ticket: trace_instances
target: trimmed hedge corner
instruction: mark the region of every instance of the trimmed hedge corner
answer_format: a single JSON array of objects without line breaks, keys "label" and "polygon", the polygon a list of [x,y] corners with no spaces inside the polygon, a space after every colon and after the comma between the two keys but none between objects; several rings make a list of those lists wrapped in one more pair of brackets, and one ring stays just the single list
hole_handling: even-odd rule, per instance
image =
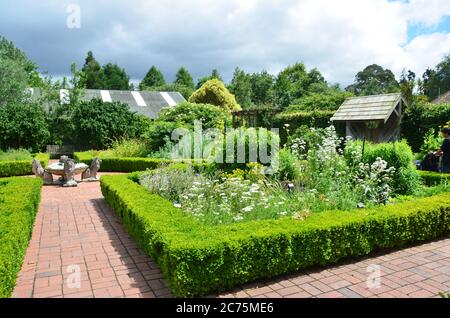
[{"label": "trimmed hedge corner", "polygon": [[38,178],[17,178],[12,178],[0,179],[0,298],[10,297],[15,285],[17,274],[20,270],[32,231],[41,196],[42,181]]},{"label": "trimmed hedge corner", "polygon": [[424,171],[418,170],[418,173],[421,178],[423,183],[428,186],[433,186],[438,185],[444,182],[446,182],[450,183],[450,174],[439,173],[427,171]]},{"label": "trimmed hedge corner", "polygon": [[324,265],[334,263],[343,258],[366,255],[374,251],[397,247],[445,236],[450,232],[450,192],[439,195],[372,209],[348,211],[331,211],[314,214],[305,221],[289,219],[259,221],[212,227],[205,226],[173,206],[171,202],[152,194],[125,175],[118,176],[102,176],[101,181],[102,192],[106,200],[141,247],[158,263],[174,294],[178,296],[191,296],[204,295],[214,291],[223,291],[254,280],[272,277],[315,265]]},{"label": "trimmed hedge corner", "polygon": [[[31,160],[19,160],[15,161],[0,161],[0,178],[6,177],[19,176],[32,175],[32,164]],[[43,167],[47,167],[49,160],[49,155],[44,153],[35,154],[34,158],[39,159]]]}]

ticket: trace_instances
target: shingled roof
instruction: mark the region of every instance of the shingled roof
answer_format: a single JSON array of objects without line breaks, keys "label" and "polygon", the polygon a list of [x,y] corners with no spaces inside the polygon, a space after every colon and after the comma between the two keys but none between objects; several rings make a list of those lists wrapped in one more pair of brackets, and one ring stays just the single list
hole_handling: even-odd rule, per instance
[{"label": "shingled roof", "polygon": [[450,103],[450,91],[448,91],[448,92],[442,95],[438,98],[431,102],[434,104],[437,104]]},{"label": "shingled roof", "polygon": [[[121,102],[127,104],[132,112],[142,114],[152,119],[156,119],[163,108],[175,106],[178,104],[186,101],[184,97],[178,92],[159,92],[137,91],[100,90],[87,89],[81,99],[87,101],[98,98],[106,102]],[[67,101],[69,94],[68,90],[60,90],[59,95],[62,102]],[[39,89],[29,89],[33,97],[38,97],[42,94]]]},{"label": "shingled roof", "polygon": [[372,121],[381,120],[385,122],[390,118],[396,107],[403,99],[404,104],[405,102],[399,92],[394,94],[377,95],[360,97],[355,97],[347,99],[335,114],[331,120],[336,122],[343,121]]}]

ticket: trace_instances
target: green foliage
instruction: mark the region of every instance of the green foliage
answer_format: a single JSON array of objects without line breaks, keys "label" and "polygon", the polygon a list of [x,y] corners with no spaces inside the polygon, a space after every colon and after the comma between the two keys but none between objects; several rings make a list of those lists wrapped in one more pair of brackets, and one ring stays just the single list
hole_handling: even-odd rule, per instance
[{"label": "green foliage", "polygon": [[428,69],[423,76],[423,90],[430,100],[433,100],[450,90],[450,53],[437,65],[435,69]]},{"label": "green foliage", "polygon": [[138,243],[160,266],[169,286],[174,294],[181,297],[203,295],[216,291],[228,290],[248,282],[294,272],[311,266],[332,264],[342,259],[366,255],[370,252],[400,247],[444,236],[450,234],[450,193],[445,193],[437,196],[361,211],[331,211],[313,214],[305,220],[288,218],[284,219],[258,221],[211,227],[202,224],[173,206],[171,202],[151,193],[125,176],[104,176],[101,180],[102,193],[130,234]]},{"label": "green foliage", "polygon": [[378,65],[374,64],[368,66],[363,70],[357,73],[355,79],[355,83],[347,87],[346,90],[351,92],[358,96],[362,96],[383,94],[399,92],[400,90],[399,83],[396,81],[395,76],[391,70],[385,69]]},{"label": "green foliage", "polygon": [[111,148],[104,152],[105,153],[104,157],[108,156],[116,158],[121,158],[119,157],[128,158],[144,158],[148,156],[149,150],[147,143],[141,140],[137,139],[122,139],[124,140],[113,141]]},{"label": "green foliage", "polygon": [[35,103],[27,102],[22,103],[12,103],[0,108],[0,149],[5,150],[9,148],[24,148],[31,149],[36,152],[41,151],[45,146],[49,140],[50,134],[44,111],[41,106]]},{"label": "green foliage", "polygon": [[10,60],[0,58],[0,108],[4,107],[7,105],[15,103],[18,101],[24,100],[25,96],[25,90],[27,86],[27,75],[24,69],[17,62]]},{"label": "green foliage", "polygon": [[213,79],[208,81],[195,92],[192,95],[189,99],[189,102],[194,103],[205,104],[209,104],[217,106],[225,110],[230,113],[232,112],[241,110],[240,106],[236,101],[235,96],[231,94],[222,82],[216,79]]},{"label": "green foliage", "polygon": [[276,176],[278,180],[285,181],[290,181],[297,180],[301,178],[301,169],[300,164],[296,156],[287,148],[282,148],[279,153],[279,169]]},{"label": "green foliage", "polygon": [[0,151],[0,162],[3,161],[8,161],[27,160],[31,160],[33,157],[29,150],[23,149],[9,149],[5,152]]},{"label": "green foliage", "polygon": [[244,109],[249,108],[253,105],[252,98],[252,88],[251,75],[246,73],[238,68],[236,68],[234,72],[233,78],[230,85],[228,87],[231,93],[235,95],[237,103],[239,103]]},{"label": "green foliage", "polygon": [[[183,67],[181,67],[178,71],[176,75],[176,80],[175,78],[174,84],[181,86],[183,86],[189,88],[193,91],[195,87],[193,79],[191,75],[187,69]],[[187,98],[190,96],[186,97]]]},{"label": "green foliage", "polygon": [[251,75],[252,97],[252,101],[254,105],[258,105],[259,106],[264,105],[268,106],[269,105],[273,105],[275,100],[274,93],[274,89],[275,77],[266,71],[263,71],[259,73],[255,73]]},{"label": "green foliage", "polygon": [[324,92],[316,93],[309,93],[304,97],[294,101],[294,104],[288,107],[287,111],[292,112],[305,111],[326,110],[330,110],[334,111],[338,109],[344,102],[348,98],[353,96],[353,94],[349,92],[342,91],[337,87],[328,89]]},{"label": "green foliage", "polygon": [[114,90],[130,90],[130,78],[127,74],[124,69],[120,68],[117,64],[107,63],[103,68],[103,73],[105,78],[103,86],[103,89]]},{"label": "green foliage", "polygon": [[442,146],[444,140],[441,136],[440,133],[441,132],[436,129],[430,129],[426,134],[424,138],[424,141],[420,149],[420,153],[418,155],[421,161],[424,157],[424,156],[430,152],[433,152],[437,150]]},{"label": "green foliage", "polygon": [[0,278],[0,298],[5,298],[10,297],[14,288],[18,272],[21,268],[24,257],[31,235],[36,214],[39,206],[42,183],[41,179],[27,178],[9,178],[5,179],[0,179]]},{"label": "green foliage", "polygon": [[407,108],[405,112],[405,116],[402,122],[402,138],[406,139],[414,152],[419,152],[424,140],[424,138],[430,129],[438,129],[443,126],[449,121],[450,115],[450,104],[432,104],[420,102],[417,102]]},{"label": "green foliage", "polygon": [[119,102],[105,103],[99,99],[93,99],[93,100],[81,103],[75,107],[71,119],[74,125],[75,139],[75,143],[84,147],[88,146],[97,149],[103,149],[107,148],[116,140],[139,137],[141,132],[141,127],[139,127],[142,121],[138,116],[130,111],[128,105]]},{"label": "green foliage", "polygon": [[449,184],[450,182],[450,174],[440,173],[425,171],[420,171],[419,169],[418,173],[423,183],[428,186],[434,186],[446,183]]},{"label": "green foliage", "polygon": [[322,89],[327,86],[325,81],[321,73],[316,69],[312,69],[309,73],[303,63],[297,63],[281,71],[276,80],[274,88],[276,101],[277,105],[283,109],[287,108],[290,105],[296,100],[303,97],[308,93],[313,91],[319,88]]},{"label": "green foliage", "polygon": [[84,81],[87,89],[105,89],[104,85],[105,77],[103,70],[99,62],[95,58],[92,51],[89,51],[85,60],[85,63],[82,69]]},{"label": "green foliage", "polygon": [[[25,154],[24,155],[10,157],[12,156],[7,155],[8,160],[0,160],[0,178],[7,177],[32,175],[32,158],[25,158]],[[43,167],[47,167],[49,160],[49,154],[37,154],[33,157],[40,161]]]},{"label": "green foliage", "polygon": [[[420,184],[420,180],[414,162],[414,155],[410,147],[406,141],[400,141],[402,142],[375,144],[372,144],[368,142],[365,143],[363,161],[367,163],[372,164],[377,158],[381,158],[387,162],[389,167],[394,167],[396,170],[393,180],[393,188],[396,194],[414,194]],[[345,150],[346,156],[348,161],[352,162],[354,156],[353,152],[362,149],[362,141],[355,141],[348,144]]]},{"label": "green foliage", "polygon": [[152,66],[149,70],[144,78],[139,85],[141,90],[144,90],[145,88],[156,87],[161,87],[166,85],[166,82],[162,73],[159,69],[156,68],[156,66]]},{"label": "green foliage", "polygon": [[[27,87],[40,87],[44,84],[39,74],[37,65],[28,58],[26,54],[17,48],[12,42],[1,36],[0,37],[0,61],[5,61],[3,62],[14,64],[20,68],[25,74]],[[4,78],[0,79],[0,87],[4,87],[2,85],[8,82],[6,81],[3,83],[2,79],[11,78],[11,74],[1,72],[1,69],[0,72]],[[2,100],[1,97],[0,95],[0,100]]]},{"label": "green foliage", "polygon": [[224,82],[224,81],[219,73],[217,69],[213,69],[211,75],[199,79],[197,85],[196,84],[196,89],[199,89],[207,82],[214,79]]}]

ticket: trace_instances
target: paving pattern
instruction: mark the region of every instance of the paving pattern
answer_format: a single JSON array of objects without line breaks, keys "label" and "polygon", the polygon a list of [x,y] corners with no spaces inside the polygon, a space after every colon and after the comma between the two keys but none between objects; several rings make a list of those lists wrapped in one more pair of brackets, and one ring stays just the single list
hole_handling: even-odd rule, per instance
[{"label": "paving pattern", "polygon": [[[57,186],[47,186],[43,188],[42,199],[31,241],[12,297],[25,298],[83,298],[138,297],[143,298],[172,297],[158,266],[142,252],[133,239],[129,237],[112,210],[108,207],[101,194],[99,183],[81,183],[78,188],[64,188]],[[367,297],[438,297],[439,292],[450,292],[450,238],[422,245],[367,258],[354,260],[341,265],[304,271],[293,275],[247,285],[226,293],[210,297],[253,297],[257,298],[276,297],[346,297],[350,298]]]}]

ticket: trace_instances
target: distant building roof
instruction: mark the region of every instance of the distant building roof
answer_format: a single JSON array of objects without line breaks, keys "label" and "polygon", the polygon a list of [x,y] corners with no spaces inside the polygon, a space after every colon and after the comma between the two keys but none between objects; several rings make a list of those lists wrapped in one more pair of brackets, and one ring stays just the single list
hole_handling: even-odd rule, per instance
[{"label": "distant building roof", "polygon": [[450,91],[448,91],[448,92],[442,95],[433,101],[431,102],[434,104],[450,103]]},{"label": "distant building roof", "polygon": [[[132,112],[136,112],[144,115],[155,120],[163,108],[175,106],[187,100],[178,92],[160,92],[138,91],[99,90],[87,89],[81,99],[87,101],[98,98],[106,102],[121,102],[127,104]],[[68,90],[60,90],[59,95],[62,103],[67,103],[69,94]],[[42,94],[39,89],[29,89],[33,97],[38,97]]]},{"label": "distant building roof", "polygon": [[368,121],[383,120],[385,123],[390,117],[396,108],[400,101],[404,101],[400,93],[396,93],[394,94],[377,95],[360,97],[355,97],[347,99],[331,119],[333,121]]}]

